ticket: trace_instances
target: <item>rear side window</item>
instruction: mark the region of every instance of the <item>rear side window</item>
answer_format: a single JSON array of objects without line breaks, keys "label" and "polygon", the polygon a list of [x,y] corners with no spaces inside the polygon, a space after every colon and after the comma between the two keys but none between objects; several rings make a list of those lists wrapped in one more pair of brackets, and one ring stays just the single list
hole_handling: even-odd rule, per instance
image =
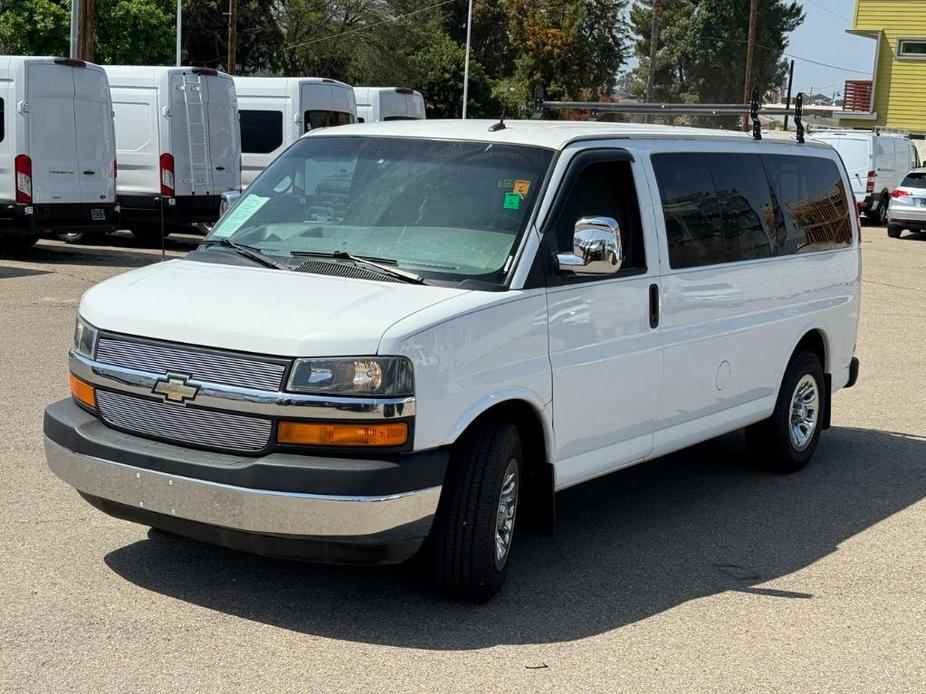
[{"label": "rear side window", "polygon": [[242,152],[249,153],[269,153],[281,146],[283,142],[283,112],[274,110],[240,110],[239,115]]},{"label": "rear side window", "polygon": [[784,218],[787,234],[786,242],[780,253],[787,254],[828,249],[852,244],[851,211],[843,182],[835,162],[826,158],[783,155],[762,155],[768,179]]},{"label": "rear side window", "polygon": [[698,153],[676,153],[672,154],[654,154],[652,159],[660,191],[664,214],[671,268],[684,268],[721,263],[724,259],[721,214],[706,156]]},{"label": "rear side window", "polygon": [[852,242],[850,208],[839,170],[830,159],[788,155],[673,153],[653,155],[652,159],[661,195],[671,267],[678,269],[835,248]]},{"label": "rear side window", "polygon": [[351,124],[351,113],[323,110],[307,110],[304,115],[304,131],[307,132],[315,128],[328,127]]},{"label": "rear side window", "polygon": [[921,189],[926,189],[926,172],[914,172],[908,174],[903,180],[901,184],[902,187]]}]

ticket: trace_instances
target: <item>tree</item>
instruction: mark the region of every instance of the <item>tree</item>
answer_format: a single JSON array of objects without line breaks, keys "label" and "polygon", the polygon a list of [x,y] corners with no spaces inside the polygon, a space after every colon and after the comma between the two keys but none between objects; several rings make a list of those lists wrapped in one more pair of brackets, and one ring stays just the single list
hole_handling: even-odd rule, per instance
[{"label": "tree", "polygon": [[67,56],[69,50],[70,2],[57,2],[50,0],[5,0],[0,11],[0,52],[8,54]]},{"label": "tree", "polygon": [[[743,93],[750,3],[739,0],[661,0],[660,38],[655,66],[654,99],[658,101],[717,103],[740,103]],[[788,34],[801,24],[804,18],[803,10],[797,2],[785,0],[762,0],[759,5],[757,39],[753,71],[753,84],[759,87],[760,93],[781,85],[786,73],[786,63],[781,56],[788,43]],[[636,0],[630,14],[631,25],[636,36],[635,49],[639,61],[635,93],[640,96],[649,71],[651,0]]]},{"label": "tree", "polygon": [[[426,99],[427,114],[429,118],[459,118],[462,110],[462,102],[465,48],[443,33],[433,42],[411,57],[411,62],[418,75],[416,85]],[[474,117],[498,117],[501,113],[501,107],[493,97],[492,84],[481,64],[471,56],[469,73],[468,114]]]},{"label": "tree", "polygon": [[[284,36],[279,24],[280,4],[277,0],[238,0],[237,9],[236,73],[242,75],[272,72],[282,63],[281,53],[284,45]],[[191,65],[227,68],[228,0],[185,0],[183,10],[183,61]]]}]

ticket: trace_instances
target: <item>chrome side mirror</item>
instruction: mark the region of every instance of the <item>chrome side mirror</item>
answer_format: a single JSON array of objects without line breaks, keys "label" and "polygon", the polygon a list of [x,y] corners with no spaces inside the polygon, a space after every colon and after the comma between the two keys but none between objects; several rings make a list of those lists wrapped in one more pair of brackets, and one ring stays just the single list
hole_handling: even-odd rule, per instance
[{"label": "chrome side mirror", "polygon": [[573,252],[556,254],[558,271],[571,271],[577,275],[592,276],[613,275],[621,269],[623,261],[623,252],[620,226],[614,218],[593,216],[580,218],[575,225],[574,231]]},{"label": "chrome side mirror", "polygon": [[221,193],[220,198],[219,217],[223,216],[228,209],[241,197],[242,193],[239,191],[228,191]]}]

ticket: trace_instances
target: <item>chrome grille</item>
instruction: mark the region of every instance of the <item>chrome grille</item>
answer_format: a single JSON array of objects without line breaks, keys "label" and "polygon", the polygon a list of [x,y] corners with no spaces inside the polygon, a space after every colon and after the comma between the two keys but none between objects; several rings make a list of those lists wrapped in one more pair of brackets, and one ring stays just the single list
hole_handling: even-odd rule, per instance
[{"label": "chrome grille", "polygon": [[183,444],[190,444],[246,452],[258,452],[268,445],[272,429],[271,420],[257,417],[195,409],[97,389],[96,395],[98,407],[103,420],[113,426],[143,435],[155,437]]},{"label": "chrome grille", "polygon": [[175,372],[190,376],[195,380],[220,384],[274,391],[281,390],[285,368],[284,364],[230,354],[203,352],[176,345],[131,341],[101,335],[97,344],[96,359],[102,363],[159,373]]}]

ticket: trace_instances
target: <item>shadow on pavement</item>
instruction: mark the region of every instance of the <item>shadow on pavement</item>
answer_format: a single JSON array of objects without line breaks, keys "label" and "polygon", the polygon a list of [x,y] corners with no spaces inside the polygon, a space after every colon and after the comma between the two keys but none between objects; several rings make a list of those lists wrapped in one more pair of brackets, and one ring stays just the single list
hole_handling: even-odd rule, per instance
[{"label": "shadow on pavement", "polygon": [[0,279],[7,279],[46,274],[50,274],[51,271],[36,270],[18,267],[5,267],[0,264]]},{"label": "shadow on pavement", "polygon": [[[160,249],[142,247],[129,234],[123,235],[109,235],[95,240],[91,243],[70,244],[54,241],[41,241],[31,248],[7,253],[0,253],[0,258],[24,262],[51,265],[84,265],[129,268],[139,267],[156,262],[160,259]],[[194,250],[202,237],[190,236],[171,236],[166,239],[165,248],[174,257]]]},{"label": "shadow on pavement", "polygon": [[224,613],[307,634],[366,643],[439,650],[475,649],[500,644],[546,643],[580,639],[627,625],[700,597],[731,590],[761,595],[773,599],[815,599],[810,593],[759,586],[799,570],[836,551],[841,542],[926,497],[926,438],[865,429],[835,428],[825,434],[813,462],[801,473],[781,476],[767,474],[742,464],[747,454],[741,434],[725,436],[680,453],[625,470],[559,494],[558,527],[553,538],[519,534],[506,587],[489,605],[477,606],[448,601],[431,589],[420,566],[366,568],[325,567],[261,558],[158,533],[108,554],[104,560],[113,571],[139,587]]}]

